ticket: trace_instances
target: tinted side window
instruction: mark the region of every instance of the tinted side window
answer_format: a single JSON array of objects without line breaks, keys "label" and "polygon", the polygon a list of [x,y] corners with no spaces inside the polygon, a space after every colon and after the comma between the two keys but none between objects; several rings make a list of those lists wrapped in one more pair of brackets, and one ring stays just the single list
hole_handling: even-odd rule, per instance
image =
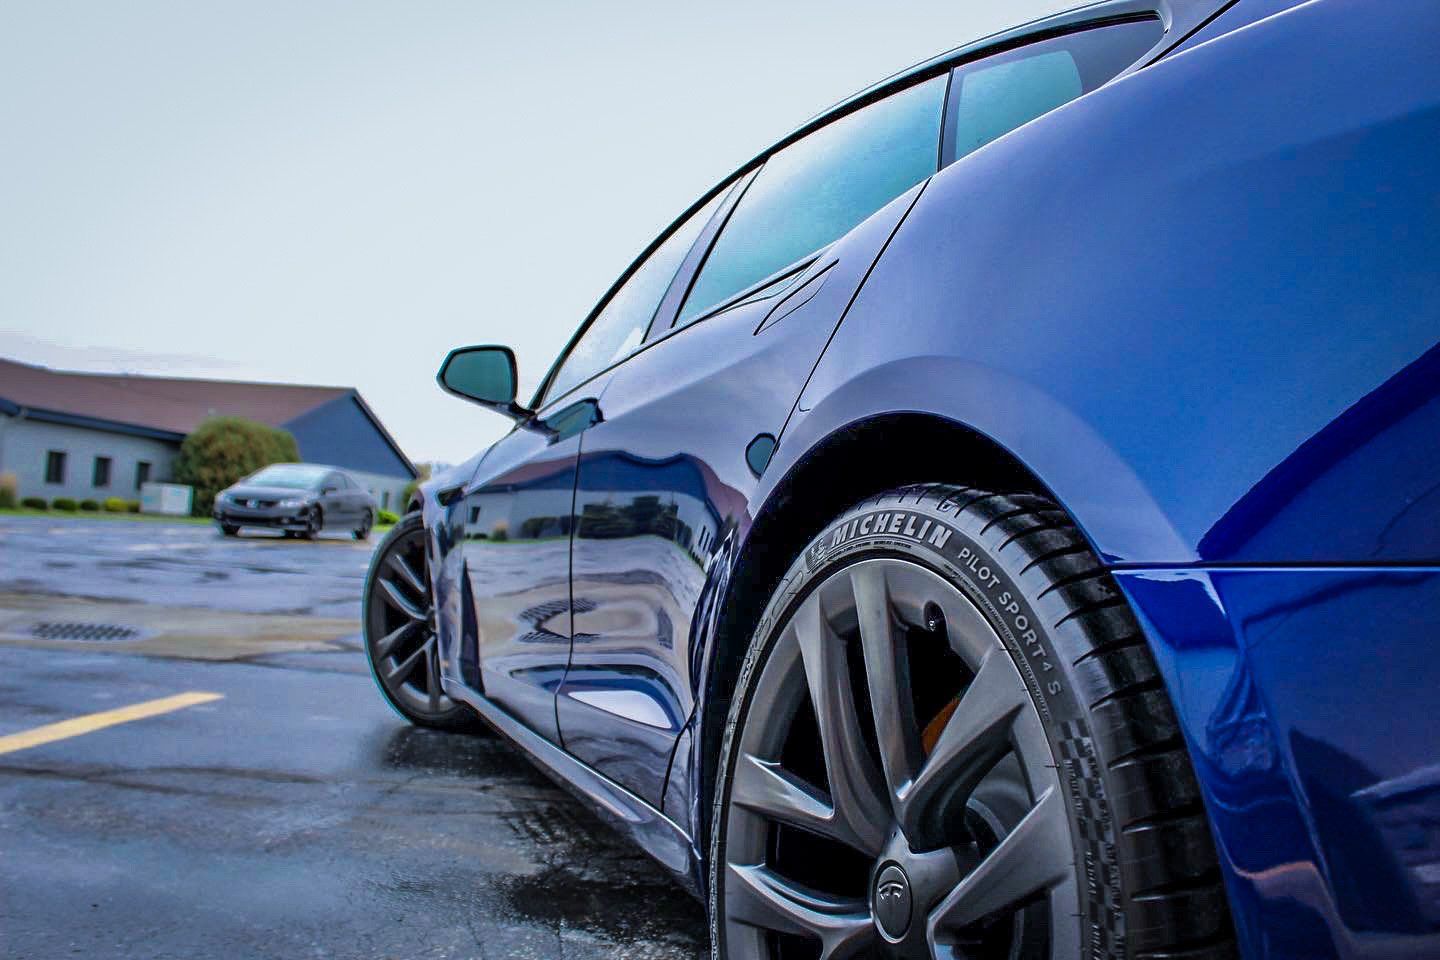
[{"label": "tinted side window", "polygon": [[676,323],[687,323],[713,306],[835,240],[898,195],[936,171],[946,78],[942,76],[916,85],[830,123],[770,157],[743,196],[711,249]]},{"label": "tinted side window", "polygon": [[955,68],[948,105],[946,160],[958,158],[1105,83],[1130,66],[1159,41],[1163,31],[1158,20],[1150,19],[1100,26],[1030,44]]},{"label": "tinted side window", "polygon": [[545,392],[545,402],[560,396],[626,356],[639,346],[654,314],[686,255],[727,194],[724,189],[673,232],[636,270],[610,299],[566,355]]}]

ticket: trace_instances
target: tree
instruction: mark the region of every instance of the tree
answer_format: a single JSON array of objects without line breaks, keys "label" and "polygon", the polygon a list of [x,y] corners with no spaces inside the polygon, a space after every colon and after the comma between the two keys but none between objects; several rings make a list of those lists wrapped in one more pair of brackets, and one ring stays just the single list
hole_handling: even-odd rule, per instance
[{"label": "tree", "polygon": [[195,492],[193,510],[197,516],[209,515],[217,492],[271,463],[299,461],[300,457],[294,436],[287,431],[242,417],[223,416],[206,419],[183,441],[174,469],[175,482],[192,485]]}]

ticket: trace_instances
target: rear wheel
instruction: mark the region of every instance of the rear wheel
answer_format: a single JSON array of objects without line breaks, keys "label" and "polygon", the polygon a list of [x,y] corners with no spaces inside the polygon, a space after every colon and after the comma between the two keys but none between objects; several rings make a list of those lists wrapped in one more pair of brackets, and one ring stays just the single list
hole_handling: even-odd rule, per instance
[{"label": "rear wheel", "polygon": [[1118,588],[1063,511],[1040,497],[931,486],[901,489],[869,501],[833,522],[794,564],[772,599],[745,659],[724,738],[711,848],[712,941],[717,958],[853,957],[1069,960],[1075,957],[1178,957],[1213,960],[1236,955],[1217,860],[1177,722],[1143,637]]},{"label": "rear wheel", "polygon": [[312,540],[316,539],[324,526],[323,511],[319,506],[315,506],[309,513],[306,518],[306,526],[301,534],[305,539]]},{"label": "rear wheel", "polygon": [[373,525],[373,514],[367,509],[363,514],[360,525],[353,533],[354,539],[362,541],[368,539]]},{"label": "rear wheel", "polygon": [[453,730],[476,730],[479,720],[469,708],[452,700],[441,690],[436,615],[429,573],[425,531],[420,514],[410,514],[399,522],[377,548],[366,582],[364,631],[366,652],[375,679],[387,701],[406,719],[418,725]]}]

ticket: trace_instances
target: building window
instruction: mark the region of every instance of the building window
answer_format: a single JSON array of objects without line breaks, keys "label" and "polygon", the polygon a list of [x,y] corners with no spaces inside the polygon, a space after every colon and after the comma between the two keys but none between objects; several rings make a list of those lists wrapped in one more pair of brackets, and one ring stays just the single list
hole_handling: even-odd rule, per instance
[{"label": "building window", "polygon": [[45,475],[45,482],[51,484],[63,484],[65,480],[66,462],[67,456],[65,452],[52,450],[47,452]]},{"label": "building window", "polygon": [[138,461],[136,465],[135,480],[135,490],[140,490],[144,484],[150,481],[152,464],[145,461]]},{"label": "building window", "polygon": [[390,491],[383,491],[381,505],[382,509],[388,509],[390,505]]},{"label": "building window", "polygon": [[109,487],[112,461],[110,457],[101,457],[97,456],[94,460],[93,473],[93,486],[99,488]]}]

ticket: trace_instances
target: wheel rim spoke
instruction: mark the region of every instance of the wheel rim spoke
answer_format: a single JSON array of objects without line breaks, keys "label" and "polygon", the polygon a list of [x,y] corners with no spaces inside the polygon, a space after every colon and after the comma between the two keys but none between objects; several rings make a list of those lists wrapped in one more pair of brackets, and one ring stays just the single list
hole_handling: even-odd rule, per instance
[{"label": "wheel rim spoke", "polygon": [[397,684],[408,679],[422,661],[427,659],[434,642],[433,638],[431,638],[398,663],[386,675],[387,682]]},{"label": "wheel rim spoke", "polygon": [[408,619],[402,625],[377,641],[374,647],[374,656],[378,660],[388,657],[399,643],[420,625],[418,621]]},{"label": "wheel rim spoke", "polygon": [[880,564],[861,564],[851,569],[850,580],[854,597],[873,715],[885,778],[896,814],[900,812],[898,797],[906,788],[923,761],[911,701],[898,693],[909,688],[908,665],[891,606],[885,567]]},{"label": "wheel rim spoke", "polygon": [[863,737],[844,645],[831,629],[825,618],[817,591],[801,605],[791,624],[800,649],[806,678],[817,721],[835,818],[854,839],[859,850],[876,854],[884,843],[892,813],[880,772],[875,768]]},{"label": "wheel rim spoke", "polygon": [[986,656],[917,776],[900,795],[899,819],[904,832],[913,842],[925,845],[943,843],[946,812],[969,796],[976,785],[1010,748],[1010,732],[1015,719],[1027,702],[1025,691],[1005,651],[996,649]]},{"label": "wheel rim spoke", "polygon": [[743,754],[738,758],[732,789],[732,801],[742,807],[770,819],[792,825],[859,849],[868,841],[854,835],[845,821],[837,817],[833,805],[810,786],[783,769],[778,762],[764,760],[749,754]]},{"label": "wheel rim spoke", "polygon": [[[732,759],[721,891],[727,940],[742,953],[768,956],[789,946],[786,935],[819,941],[822,957],[894,956],[1031,955],[1041,946],[1056,960],[1079,950],[1078,885],[1068,808],[1049,740],[1024,676],[984,610],[940,574],[899,558],[875,557],[842,566],[811,587],[783,625],[754,685]],[[920,712],[935,718],[922,738]],[[872,901],[885,909],[872,917]]]},{"label": "wheel rim spoke", "polygon": [[763,865],[732,865],[727,870],[726,900],[730,919],[750,926],[818,939],[821,944],[821,957],[827,960],[841,960],[859,955],[875,942],[875,934],[868,910],[863,901],[830,897],[789,881]]},{"label": "wheel rim spoke", "polygon": [[412,620],[422,622],[427,619],[425,612],[402,593],[391,580],[383,579],[378,581],[383,596],[392,607]]},{"label": "wheel rim spoke", "polygon": [[945,932],[963,928],[1003,909],[1015,907],[1065,882],[1074,876],[1069,828],[1062,793],[1052,786],[1031,810],[930,914],[928,931],[931,945],[944,941]]},{"label": "wheel rim spoke", "polygon": [[429,594],[426,586],[410,565],[398,551],[391,554],[387,561],[388,565],[403,581],[413,592],[416,597],[425,597]]}]

